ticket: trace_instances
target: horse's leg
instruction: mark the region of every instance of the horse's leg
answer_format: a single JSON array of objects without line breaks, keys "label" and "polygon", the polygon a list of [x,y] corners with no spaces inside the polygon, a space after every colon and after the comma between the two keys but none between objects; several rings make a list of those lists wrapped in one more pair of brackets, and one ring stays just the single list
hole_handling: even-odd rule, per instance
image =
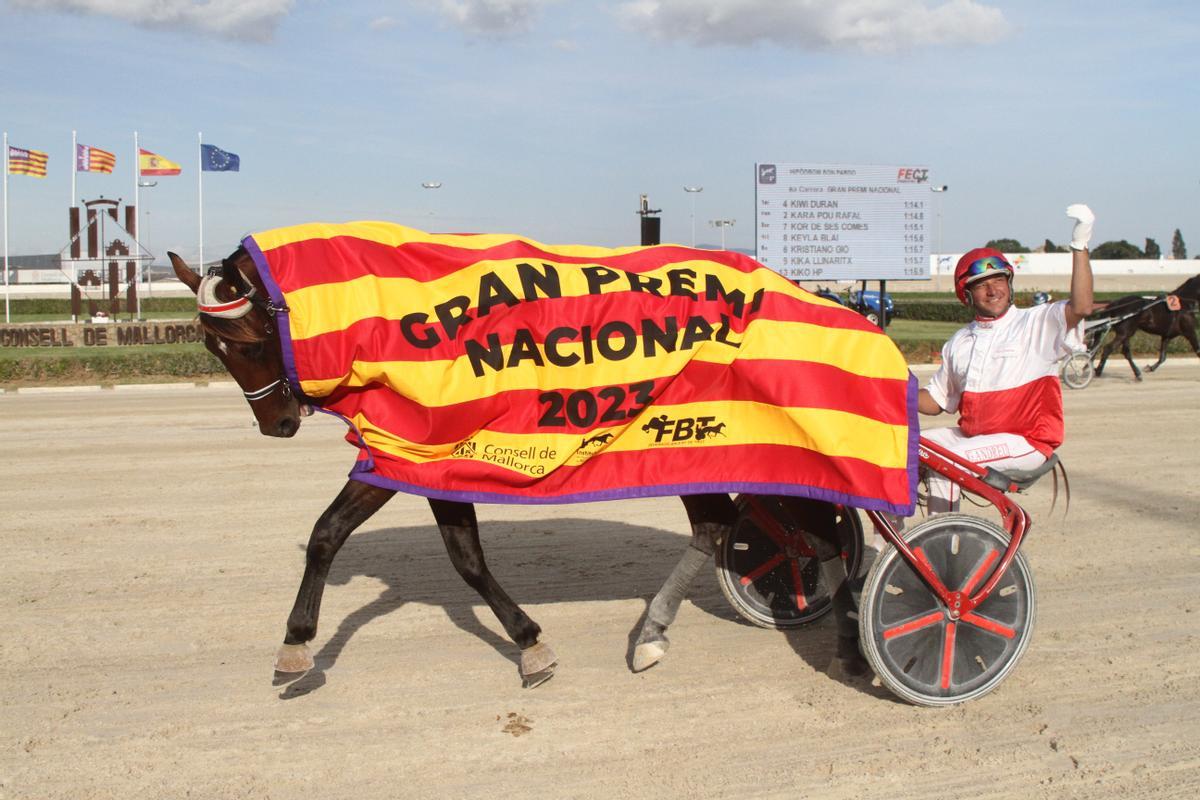
[{"label": "horse's leg", "polygon": [[1192,348],[1195,354],[1200,358],[1200,343],[1197,336],[1194,319],[1190,314],[1181,315],[1180,322],[1180,332],[1186,339]]},{"label": "horse's leg", "polygon": [[521,650],[520,674],[526,687],[531,688],[551,678],[558,660],[548,645],[538,641],[541,629],[503,590],[486,565],[478,533],[478,526],[474,506],[468,503],[430,499],[429,502],[453,565],[468,585],[475,589],[491,608],[510,638]]},{"label": "horse's leg", "polygon": [[1122,340],[1121,347],[1122,353],[1126,359],[1134,373],[1135,380],[1139,382],[1143,380],[1141,372],[1133,360],[1131,350],[1131,335],[1126,337]]},{"label": "horse's leg", "polygon": [[1094,371],[1095,377],[1099,377],[1102,375],[1106,362],[1113,348],[1112,342],[1110,341],[1101,347],[1099,362]]},{"label": "horse's leg", "polygon": [[394,491],[351,480],[345,486],[314,526],[306,551],[306,566],[296,601],[288,619],[285,639],[277,654],[275,665],[277,671],[287,673],[304,673],[315,665],[307,644],[315,636],[325,581],[334,557],[351,532],[368,519],[394,495]]},{"label": "horse's leg", "polygon": [[663,658],[669,645],[666,631],[674,619],[691,583],[713,554],[724,537],[730,535],[737,513],[732,500],[725,494],[682,496],[692,529],[692,537],[688,548],[650,604],[635,646],[632,668],[637,673],[654,665]]},{"label": "horse's leg", "polygon": [[[836,508],[830,503],[814,503],[804,528],[815,536],[812,542],[819,559],[822,576],[830,592],[837,637],[834,660],[830,664],[828,672],[834,678],[859,676],[868,673],[869,667],[859,648],[859,618],[855,592],[861,593],[862,579],[848,580],[845,561],[841,557],[842,552],[850,550],[852,543],[841,541],[836,516]],[[851,509],[844,513],[856,513]]]},{"label": "horse's leg", "polygon": [[1154,363],[1145,367],[1146,371],[1153,372],[1165,361],[1170,336],[1162,336],[1160,339],[1160,348],[1158,360]]}]

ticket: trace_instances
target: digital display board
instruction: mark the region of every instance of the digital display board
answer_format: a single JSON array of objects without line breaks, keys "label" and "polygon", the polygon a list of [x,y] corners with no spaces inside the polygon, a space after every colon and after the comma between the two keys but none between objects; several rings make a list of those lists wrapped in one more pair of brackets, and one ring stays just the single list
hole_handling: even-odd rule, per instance
[{"label": "digital display board", "polygon": [[933,199],[928,181],[929,169],[923,166],[839,165],[771,162],[755,164],[756,259],[792,280],[897,280],[929,278],[930,233]]}]

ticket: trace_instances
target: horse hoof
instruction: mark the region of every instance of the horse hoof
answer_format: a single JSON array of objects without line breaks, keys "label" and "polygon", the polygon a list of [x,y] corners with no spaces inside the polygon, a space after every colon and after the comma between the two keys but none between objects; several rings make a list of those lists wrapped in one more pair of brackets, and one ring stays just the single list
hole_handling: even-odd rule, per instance
[{"label": "horse hoof", "polygon": [[549,680],[554,675],[555,671],[553,666],[549,668],[535,673],[522,676],[522,686],[526,689],[531,689],[536,687]]},{"label": "horse hoof", "polygon": [[278,650],[274,665],[276,672],[287,673],[306,673],[314,667],[315,663],[307,644],[294,645],[284,644]]},{"label": "horse hoof", "polygon": [[553,676],[557,661],[557,657],[549,646],[539,641],[528,648],[521,650],[520,672],[525,688],[532,688],[543,683]]},{"label": "horse hoof", "polygon": [[632,669],[635,673],[641,672],[659,663],[665,655],[668,647],[668,642],[664,640],[657,640],[638,644],[634,650]]}]

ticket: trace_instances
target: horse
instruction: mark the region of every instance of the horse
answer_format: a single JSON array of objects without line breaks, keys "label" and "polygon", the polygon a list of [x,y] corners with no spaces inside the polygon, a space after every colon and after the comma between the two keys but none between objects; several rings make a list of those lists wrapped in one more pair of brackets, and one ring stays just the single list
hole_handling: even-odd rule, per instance
[{"label": "horse", "polygon": [[[1195,353],[1200,358],[1200,344],[1198,340],[1194,313],[1200,301],[1200,275],[1196,275],[1184,282],[1169,295],[1179,298],[1180,308],[1171,309],[1167,302],[1152,302],[1139,313],[1135,314],[1113,326],[1114,336],[1102,349],[1099,363],[1095,370],[1095,375],[1100,377],[1111,351],[1119,348],[1132,369],[1136,381],[1142,381],[1142,374],[1132,358],[1129,340],[1139,329],[1160,337],[1159,357],[1156,362],[1144,368],[1152,373],[1165,361],[1168,342],[1179,335],[1185,337]],[[1102,312],[1109,316],[1136,309],[1138,303],[1145,304],[1145,299],[1138,295],[1129,295],[1110,302]]]},{"label": "horse", "polygon": [[[293,392],[287,378],[276,314],[284,309],[275,306],[255,263],[242,246],[203,279],[176,254],[168,253],[176,276],[196,295],[206,349],[219,360],[243,392],[263,436],[292,438],[311,411]],[[384,506],[396,491],[350,478],[317,521],[307,543],[303,576],[275,661],[277,678],[296,679],[316,666],[308,645],[315,637],[324,587],[334,558],[351,533]],[[541,627],[507,594],[488,568],[480,542],[476,512],[472,503],[427,498],[452,564],[463,580],[483,598],[520,651],[519,674],[526,689],[536,686],[553,676],[559,660],[542,636]],[[631,668],[638,673],[660,662],[670,646],[667,634],[690,584],[737,522],[737,507],[727,494],[696,494],[681,497],[691,528],[690,544],[648,606],[637,637]],[[821,561],[837,622],[837,648],[829,671],[849,677],[862,675],[869,669],[859,650],[856,610],[840,555],[842,551],[832,514],[821,514],[819,508],[805,524]]]}]

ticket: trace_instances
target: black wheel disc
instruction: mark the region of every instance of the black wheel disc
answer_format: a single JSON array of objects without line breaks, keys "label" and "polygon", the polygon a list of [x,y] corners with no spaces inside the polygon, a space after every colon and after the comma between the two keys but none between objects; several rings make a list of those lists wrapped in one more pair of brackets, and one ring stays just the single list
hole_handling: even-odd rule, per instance
[{"label": "black wheel disc", "polygon": [[722,542],[716,554],[717,577],[723,592],[739,615],[755,625],[767,628],[793,628],[813,622],[832,609],[832,598],[821,572],[820,548],[813,531],[829,525],[835,530],[840,551],[835,557],[842,560],[850,574],[855,574],[861,561],[863,543],[862,526],[855,509],[800,498],[767,496],[739,496],[737,502],[739,513],[732,535]]}]

